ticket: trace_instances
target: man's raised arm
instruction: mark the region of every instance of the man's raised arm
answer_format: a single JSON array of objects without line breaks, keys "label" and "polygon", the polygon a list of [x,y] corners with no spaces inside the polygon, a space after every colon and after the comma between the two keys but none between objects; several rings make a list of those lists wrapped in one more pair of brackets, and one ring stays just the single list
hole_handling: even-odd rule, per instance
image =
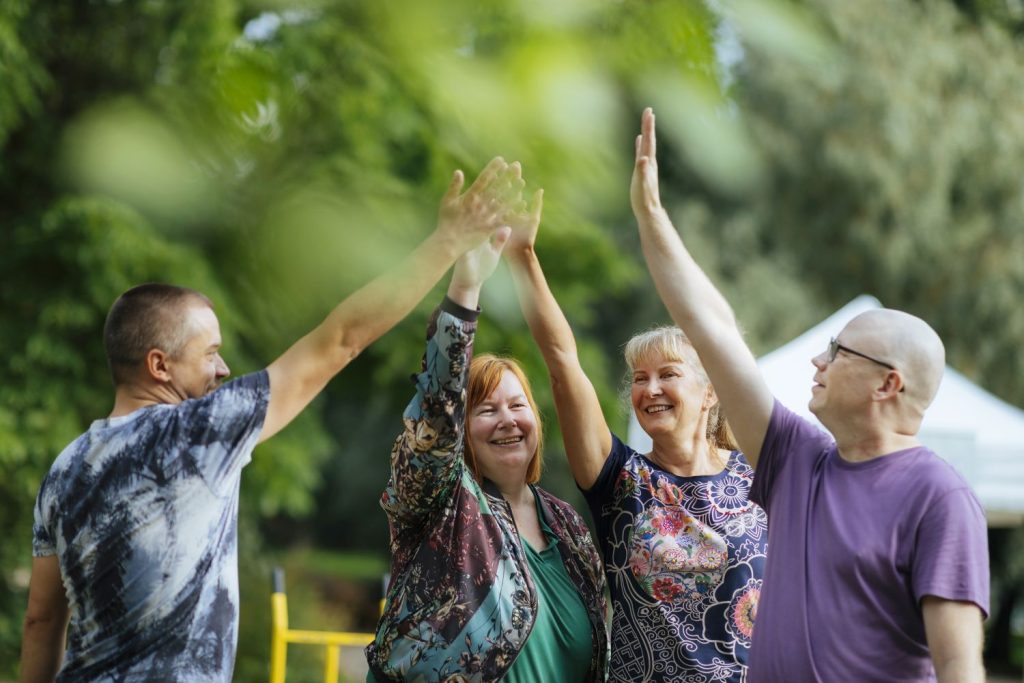
[{"label": "man's raised arm", "polygon": [[751,464],[756,465],[773,407],[773,398],[759,371],[755,359],[743,339],[731,307],[689,253],[661,204],[656,156],[655,118],[649,107],[643,112],[641,132],[636,141],[636,160],[631,185],[631,202],[638,224],[643,252],[658,293],[676,324],[684,331],[697,351],[710,378],[740,447]]},{"label": "man's raised arm", "polygon": [[495,230],[508,224],[504,212],[507,207],[516,205],[515,195],[521,194],[518,165],[510,166],[500,158],[494,158],[466,192],[461,192],[464,181],[461,171],[456,171],[441,204],[437,229],[413,253],[341,302],[318,327],[297,342],[268,367],[271,391],[268,409],[260,441],[267,439],[282,429],[324,388],[327,383],[364,349],[406,316],[444,274],[460,255],[484,241]]}]

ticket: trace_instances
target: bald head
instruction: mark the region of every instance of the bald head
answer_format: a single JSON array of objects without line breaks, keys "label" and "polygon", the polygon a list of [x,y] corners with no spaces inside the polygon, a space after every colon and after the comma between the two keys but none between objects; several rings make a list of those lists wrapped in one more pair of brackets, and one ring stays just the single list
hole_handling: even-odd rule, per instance
[{"label": "bald head", "polygon": [[901,311],[890,309],[877,309],[860,314],[848,323],[841,334],[844,339],[856,343],[858,348],[895,366],[903,376],[906,397],[922,413],[931,403],[938,389],[945,366],[944,345],[936,332],[922,319]]}]

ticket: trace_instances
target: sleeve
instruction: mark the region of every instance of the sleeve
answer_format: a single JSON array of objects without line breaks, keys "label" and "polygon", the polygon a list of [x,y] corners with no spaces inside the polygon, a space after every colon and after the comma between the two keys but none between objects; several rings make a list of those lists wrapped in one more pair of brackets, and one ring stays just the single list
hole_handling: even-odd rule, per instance
[{"label": "sleeve", "polygon": [[748,498],[762,507],[770,515],[772,493],[783,471],[802,453],[812,450],[818,451],[828,446],[831,441],[829,436],[816,426],[790,410],[776,399],[755,471],[753,484]]},{"label": "sleeve", "polygon": [[50,519],[49,490],[48,483],[51,477],[47,476],[43,481],[36,499],[34,509],[33,540],[32,553],[34,557],[46,557],[56,554],[56,546],[54,536],[50,527]]},{"label": "sleeve", "polygon": [[391,523],[400,529],[418,525],[419,521],[446,505],[453,495],[463,470],[465,391],[478,312],[463,308],[446,297],[439,308],[435,310],[428,325],[426,349],[421,364],[421,372],[414,377],[415,394],[403,414],[404,430],[396,439],[391,453],[391,476],[381,498],[381,504]]},{"label": "sleeve", "polygon": [[987,541],[987,525],[981,505],[969,488],[958,488],[946,493],[929,505],[918,528],[912,564],[912,578],[915,598],[919,604],[926,594],[949,600],[975,602],[987,618],[989,611],[989,569]]},{"label": "sleeve", "polygon": [[601,504],[612,496],[620,473],[633,450],[622,441],[612,432],[612,447],[595,482],[589,490],[584,490],[578,486],[589,504],[593,507]]},{"label": "sleeve", "polygon": [[270,394],[269,375],[265,369],[239,378],[199,399],[186,401],[178,406],[177,423],[189,445],[181,466],[195,467],[211,490],[218,496],[223,496],[232,490],[244,466],[249,463],[265,419]]}]

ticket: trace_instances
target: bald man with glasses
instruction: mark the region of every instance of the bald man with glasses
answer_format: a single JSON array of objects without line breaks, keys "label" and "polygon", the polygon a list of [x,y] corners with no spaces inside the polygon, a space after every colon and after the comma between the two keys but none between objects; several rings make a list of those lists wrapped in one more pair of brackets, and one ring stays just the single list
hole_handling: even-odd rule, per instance
[{"label": "bald man with glasses", "polygon": [[748,677],[749,683],[941,681],[983,681],[982,622],[988,611],[989,579],[986,524],[982,507],[962,477],[917,439],[922,420],[937,391],[945,364],[943,343],[929,324],[907,313],[883,308],[854,318],[812,362],[814,371],[809,408],[830,433],[826,434],[774,400],[739,329],[730,306],[692,258],[660,202],[655,149],[654,115],[649,109],[644,112],[630,193],[644,254],[655,285],[670,314],[698,351],[741,449],[756,469],[750,499],[762,505],[769,516],[768,559],[754,630]]}]

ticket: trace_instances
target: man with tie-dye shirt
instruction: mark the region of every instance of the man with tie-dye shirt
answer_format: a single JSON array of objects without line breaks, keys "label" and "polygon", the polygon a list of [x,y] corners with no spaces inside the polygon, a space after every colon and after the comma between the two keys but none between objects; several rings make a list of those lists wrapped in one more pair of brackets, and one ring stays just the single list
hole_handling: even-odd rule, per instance
[{"label": "man with tie-dye shirt", "polygon": [[210,300],[194,290],[163,284],[143,284],[124,293],[111,307],[104,329],[104,340],[115,388],[114,407],[108,418],[97,420],[59,455],[41,486],[35,509],[33,565],[21,660],[21,681],[122,681],[133,680],[230,681],[233,669],[238,622],[237,511],[240,475],[255,445],[284,428],[358,353],[407,314],[459,256],[498,230],[507,239],[503,210],[520,191],[519,166],[494,159],[464,194],[462,173],[457,171],[441,205],[437,229],[405,260],[346,299],[323,322],[265,369],[220,387],[230,371],[220,355],[220,328]]}]

